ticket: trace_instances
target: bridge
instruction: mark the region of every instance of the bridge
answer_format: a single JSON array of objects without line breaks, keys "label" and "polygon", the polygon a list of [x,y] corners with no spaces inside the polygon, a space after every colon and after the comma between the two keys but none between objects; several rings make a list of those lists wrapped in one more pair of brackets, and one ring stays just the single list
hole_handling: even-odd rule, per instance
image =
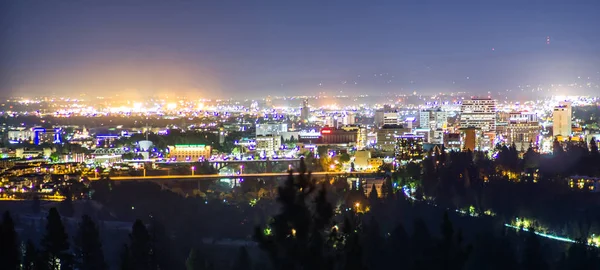
[{"label": "bridge", "polygon": [[[268,159],[248,160],[213,160],[207,161],[210,165],[218,171],[226,167],[242,168],[241,170],[243,173],[243,168],[248,169],[251,165],[256,170],[265,172],[266,173],[272,173],[276,167],[276,171],[286,171],[290,169],[290,167],[294,168],[298,168],[300,164],[300,159]],[[161,162],[159,160],[156,164],[185,164],[198,163],[193,161],[179,161],[171,162],[165,161]],[[277,166],[279,166],[279,170],[277,170]]]},{"label": "bridge", "polygon": [[[108,177],[113,181],[157,181],[164,180],[193,181],[204,180],[227,179],[252,178],[282,177],[286,177],[290,175],[287,171],[282,173],[255,173],[231,175],[210,174],[206,175],[179,175],[157,176],[126,176]],[[313,172],[310,176],[315,177],[342,176],[353,177],[364,177],[368,176],[375,177],[380,175],[379,173],[367,172]],[[92,181],[101,180],[103,177],[88,178]],[[296,171],[293,175],[299,175]]]}]

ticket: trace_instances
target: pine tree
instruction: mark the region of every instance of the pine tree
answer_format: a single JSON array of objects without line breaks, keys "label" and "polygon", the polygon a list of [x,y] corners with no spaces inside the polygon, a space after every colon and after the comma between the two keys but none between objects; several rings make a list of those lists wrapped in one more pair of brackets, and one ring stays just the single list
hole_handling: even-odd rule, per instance
[{"label": "pine tree", "polygon": [[196,249],[192,248],[186,260],[186,270],[202,270],[203,263],[200,257],[197,253]]},{"label": "pine tree", "polygon": [[132,269],[137,270],[146,270],[153,269],[151,264],[152,260],[152,254],[151,239],[147,229],[145,225],[139,219],[134,222],[130,236],[131,245],[130,249],[131,259],[131,263]]},{"label": "pine tree", "polygon": [[32,270],[36,269],[36,262],[38,257],[38,253],[36,248],[32,241],[28,240],[26,243],[24,256],[23,254],[22,270]]},{"label": "pine tree", "polygon": [[127,244],[125,244],[121,252],[120,257],[120,265],[119,269],[122,270],[130,270],[134,269],[132,265],[131,259],[131,255],[129,247]]},{"label": "pine tree", "polygon": [[70,254],[68,254],[69,247],[68,236],[63,225],[61,218],[56,208],[51,208],[47,217],[46,232],[41,243],[44,258],[50,269],[56,269],[60,265],[61,269],[64,269],[70,265]]},{"label": "pine tree", "polygon": [[533,270],[537,270],[548,269],[548,265],[544,258],[541,244],[538,237],[535,233],[535,229],[531,226],[528,230],[526,237],[524,250],[523,251],[522,261],[522,265],[524,269]]},{"label": "pine tree", "polygon": [[104,255],[100,238],[98,228],[91,218],[86,215],[84,215],[79,225],[79,229],[77,235],[74,240],[75,252],[75,266],[81,270],[99,270],[108,269],[104,259]]},{"label": "pine tree", "polygon": [[74,215],[74,211],[75,212],[71,194],[70,189],[66,188],[63,192],[65,199],[61,202],[59,206],[61,215],[67,217],[71,217]]},{"label": "pine tree", "polygon": [[368,198],[371,203],[377,202],[379,197],[378,194],[375,184],[373,184],[370,192]]},{"label": "pine tree", "polygon": [[301,171],[299,175],[295,177],[290,173],[289,177],[278,190],[278,201],[282,206],[282,211],[274,217],[269,229],[263,230],[257,226],[255,236],[260,248],[268,253],[274,269],[332,269],[328,242],[325,238],[325,231],[330,224],[333,213],[333,209],[326,199],[325,185],[322,187],[314,202],[314,207],[308,206],[309,200],[317,189],[315,182],[310,176]]},{"label": "pine tree", "polygon": [[245,247],[241,247],[239,251],[239,254],[236,262],[234,262],[233,269],[234,270],[251,270],[252,268],[252,264],[248,253]]},{"label": "pine tree", "polygon": [[19,268],[20,260],[20,256],[19,247],[17,241],[17,236],[13,220],[9,212],[5,211],[2,222],[0,226],[0,261],[3,269],[14,270]]}]

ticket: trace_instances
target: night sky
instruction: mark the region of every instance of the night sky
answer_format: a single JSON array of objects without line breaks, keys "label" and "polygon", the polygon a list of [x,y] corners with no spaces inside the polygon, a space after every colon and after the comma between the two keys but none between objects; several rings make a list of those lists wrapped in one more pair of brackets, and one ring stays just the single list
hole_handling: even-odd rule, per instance
[{"label": "night sky", "polygon": [[191,93],[206,97],[219,97],[320,93],[377,94],[418,92],[427,93],[463,90],[479,93],[517,87],[524,84],[555,83],[596,80],[600,75],[600,1],[557,1],[553,0],[501,1],[482,0],[476,1],[405,1],[347,0],[343,1],[241,0],[237,1],[147,0],[87,0],[69,1],[47,0],[0,0],[0,88],[3,94],[96,94],[135,92],[140,94]]}]

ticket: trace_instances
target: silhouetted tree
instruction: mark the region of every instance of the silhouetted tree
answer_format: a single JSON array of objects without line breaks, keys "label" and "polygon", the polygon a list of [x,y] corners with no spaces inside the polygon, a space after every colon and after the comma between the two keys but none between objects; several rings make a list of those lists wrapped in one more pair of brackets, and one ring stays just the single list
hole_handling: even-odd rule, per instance
[{"label": "silhouetted tree", "polygon": [[41,242],[42,250],[44,259],[50,269],[57,269],[60,265],[60,269],[68,269],[71,264],[71,256],[68,252],[69,248],[68,236],[62,222],[61,217],[56,208],[52,207],[49,211],[47,218],[46,231]]},{"label": "silhouetted tree", "polygon": [[133,266],[131,259],[131,253],[128,245],[126,243],[123,247],[123,248],[120,255],[120,264],[119,269],[122,270],[132,270],[134,269]]},{"label": "silhouetted tree", "polygon": [[206,259],[199,255],[199,254],[195,248],[192,248],[186,260],[185,265],[185,269],[188,270],[212,270],[213,268],[212,266]]},{"label": "silhouetted tree", "polygon": [[96,225],[90,217],[86,215],[84,215],[81,220],[77,234],[74,240],[75,259],[74,264],[78,270],[99,270],[108,269],[104,259],[104,255],[98,229]]},{"label": "silhouetted tree", "polygon": [[535,229],[533,227],[529,227],[525,237],[525,244],[522,257],[522,268],[530,270],[537,270],[548,269],[548,265],[545,259],[542,248],[541,244],[538,237],[535,233]]},{"label": "silhouetted tree", "polygon": [[72,195],[70,190],[71,189],[67,188],[63,191],[65,198],[59,205],[60,212],[61,216],[72,217],[75,211],[72,199]]},{"label": "silhouetted tree", "polygon": [[[333,214],[333,209],[326,198],[326,190],[324,185],[315,195],[317,188],[315,182],[309,175],[302,172],[295,178],[291,173],[282,186],[278,188],[278,201],[282,207],[281,213],[277,214],[266,230],[256,227],[255,236],[260,248],[268,253],[274,269],[332,269],[331,247],[327,243],[325,235],[327,230],[330,225]],[[315,197],[313,207],[309,206],[309,199]]]},{"label": "silhouetted tree", "polygon": [[20,262],[20,254],[19,247],[17,241],[17,236],[13,220],[9,212],[7,210],[3,216],[2,222],[0,225],[0,263],[3,269],[12,270],[18,269]]},{"label": "silhouetted tree", "polygon": [[252,268],[252,263],[245,247],[241,247],[239,251],[238,257],[233,266],[233,270],[251,270]]},{"label": "silhouetted tree", "polygon": [[36,263],[38,259],[38,254],[37,250],[35,246],[31,240],[27,240],[26,244],[25,245],[25,251],[23,257],[22,266],[22,270],[32,270],[36,269]]},{"label": "silhouetted tree", "polygon": [[369,193],[369,194],[368,198],[371,204],[375,204],[379,199],[378,196],[379,198],[378,193],[375,184],[373,184]]},{"label": "silhouetted tree", "polygon": [[139,219],[134,222],[130,236],[131,246],[130,244],[131,264],[131,269],[138,270],[145,270],[154,269],[152,263],[152,252],[151,239],[147,229],[145,225]]}]

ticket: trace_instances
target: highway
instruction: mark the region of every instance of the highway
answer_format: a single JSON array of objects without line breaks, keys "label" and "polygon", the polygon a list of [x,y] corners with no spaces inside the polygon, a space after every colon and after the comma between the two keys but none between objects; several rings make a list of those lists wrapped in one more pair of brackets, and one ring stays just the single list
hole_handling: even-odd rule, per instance
[{"label": "highway", "polygon": [[[120,176],[110,177],[111,180],[118,181],[140,181],[163,180],[207,180],[220,179],[243,178],[272,177],[285,177],[290,174],[287,172],[283,172],[279,173],[255,173],[231,175],[210,174],[208,175],[179,175],[157,176]],[[339,176],[343,175],[352,176],[354,175],[359,176],[377,176],[379,173],[369,172],[351,172],[353,173],[345,172],[313,172],[311,176]],[[95,177],[93,178],[88,178],[92,181],[100,180],[100,177]],[[299,175],[296,171],[293,175]]]}]

